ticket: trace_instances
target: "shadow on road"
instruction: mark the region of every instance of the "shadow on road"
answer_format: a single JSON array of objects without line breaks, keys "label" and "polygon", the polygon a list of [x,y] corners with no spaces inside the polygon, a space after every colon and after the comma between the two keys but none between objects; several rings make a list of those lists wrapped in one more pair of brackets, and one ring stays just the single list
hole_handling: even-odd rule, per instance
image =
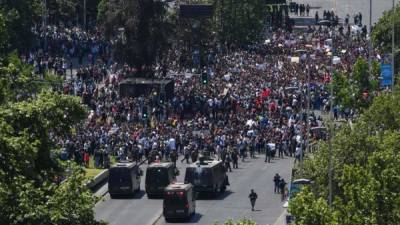
[{"label": "shadow on road", "polygon": [[229,196],[230,195],[234,193],[234,192],[228,190],[222,193],[218,192],[219,193],[199,193],[198,198],[200,200],[223,200]]},{"label": "shadow on road", "polygon": [[140,191],[136,193],[133,195],[121,195],[113,196],[112,199],[117,200],[123,200],[138,199],[142,199],[145,194],[145,191],[141,190]]},{"label": "shadow on road", "polygon": [[133,199],[139,199],[143,198],[144,194],[145,196],[145,191],[144,190],[140,190],[140,191],[136,193],[133,197]]},{"label": "shadow on road", "polygon": [[183,222],[186,223],[198,223],[202,217],[202,215],[198,213],[196,213],[193,215],[188,219],[169,219],[167,223],[167,221],[164,221],[168,224],[181,223]]}]

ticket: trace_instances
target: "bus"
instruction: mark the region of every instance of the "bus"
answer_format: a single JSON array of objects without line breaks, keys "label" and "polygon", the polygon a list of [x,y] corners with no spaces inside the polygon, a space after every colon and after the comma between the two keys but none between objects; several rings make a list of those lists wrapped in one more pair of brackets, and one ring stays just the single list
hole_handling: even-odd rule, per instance
[{"label": "bus", "polygon": [[171,184],[165,188],[164,192],[163,209],[163,214],[167,222],[173,219],[189,219],[195,212],[196,202],[196,197],[191,184],[175,183],[176,184]]},{"label": "bus", "polygon": [[119,196],[132,196],[140,190],[140,184],[142,172],[138,165],[131,162],[121,162],[123,163],[118,163],[109,169],[108,185],[108,189],[111,199]]},{"label": "bus", "polygon": [[162,196],[164,192],[164,188],[171,184],[171,183],[176,181],[176,178],[177,172],[174,165],[170,162],[165,162],[167,163],[153,163],[147,167],[146,173],[145,184],[145,188],[148,198],[152,198],[158,196]]},{"label": "bus", "polygon": [[194,187],[194,191],[199,192],[210,193],[214,193],[223,192],[226,190],[226,186],[229,185],[228,176],[227,176],[225,167],[223,165],[222,161],[216,160],[201,160],[189,165],[186,169],[185,177],[184,179],[185,183],[191,183]]}]

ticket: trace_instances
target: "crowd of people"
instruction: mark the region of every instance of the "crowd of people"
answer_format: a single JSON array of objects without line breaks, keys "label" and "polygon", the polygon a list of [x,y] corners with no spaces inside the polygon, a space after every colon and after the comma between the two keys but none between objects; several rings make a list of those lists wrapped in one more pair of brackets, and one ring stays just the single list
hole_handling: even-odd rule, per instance
[{"label": "crowd of people", "polygon": [[[160,101],[160,90],[155,89],[146,95],[138,97],[125,97],[119,94],[119,84],[124,78],[135,76],[135,69],[128,66],[118,64],[113,61],[111,45],[104,40],[101,33],[97,30],[85,31],[76,27],[64,28],[50,26],[45,30],[36,31],[40,41],[37,49],[21,56],[27,62],[34,65],[38,74],[49,70],[65,78],[63,93],[82,97],[82,102],[89,107],[90,112],[85,122],[76,126],[71,136],[57,137],[55,141],[62,148],[61,159],[73,159],[80,164],[89,165],[89,161],[94,160],[95,167],[108,167],[112,156],[118,160],[129,159],[139,161],[146,159],[150,162],[165,159],[176,162],[181,155],[181,162],[193,162],[205,151],[210,152],[223,161],[229,171],[238,167],[239,161],[260,154],[265,154],[265,160],[268,164],[273,158],[294,157],[298,160],[306,153],[308,144],[317,139],[318,135],[307,133],[307,125],[315,127],[324,125],[320,114],[314,111],[326,112],[330,110],[330,95],[326,85],[331,79],[330,65],[332,61],[339,59],[340,63],[334,64],[334,69],[350,72],[356,59],[368,56],[367,40],[364,36],[343,31],[339,26],[320,26],[310,27],[306,32],[298,33],[278,29],[262,43],[234,49],[219,44],[209,45],[205,52],[205,58],[202,70],[207,73],[208,81],[205,85],[193,71],[190,55],[181,48],[172,48],[165,59],[165,65],[154,65],[155,77],[165,77],[173,80],[175,85],[174,97]],[[337,115],[351,116],[354,112],[339,105],[334,105]],[[306,110],[309,104],[310,110]]]}]

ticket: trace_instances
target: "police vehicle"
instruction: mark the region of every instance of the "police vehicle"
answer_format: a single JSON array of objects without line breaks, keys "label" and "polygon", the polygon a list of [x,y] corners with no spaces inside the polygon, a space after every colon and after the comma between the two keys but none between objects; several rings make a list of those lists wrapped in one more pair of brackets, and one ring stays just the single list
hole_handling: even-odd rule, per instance
[{"label": "police vehicle", "polygon": [[229,185],[228,177],[226,173],[226,170],[224,166],[222,161],[202,157],[198,161],[190,165],[186,168],[185,179],[184,178],[185,183],[190,183],[194,186],[194,190],[197,192],[214,193],[223,192],[226,190],[226,186]]},{"label": "police vehicle", "polygon": [[111,198],[114,198],[118,196],[132,196],[140,190],[140,184],[142,172],[138,165],[131,162],[120,162],[113,166],[109,169],[108,188]]},{"label": "police vehicle", "polygon": [[145,183],[145,187],[148,198],[150,198],[163,195],[165,187],[166,187],[173,182],[177,180],[176,179],[177,172],[174,165],[170,162],[165,162],[167,163],[153,163],[147,167],[146,174]]},{"label": "police vehicle", "polygon": [[195,193],[191,184],[175,183],[176,184],[171,184],[164,189],[163,212],[164,218],[165,216],[166,221],[170,221],[172,219],[189,219],[195,213],[196,201]]}]

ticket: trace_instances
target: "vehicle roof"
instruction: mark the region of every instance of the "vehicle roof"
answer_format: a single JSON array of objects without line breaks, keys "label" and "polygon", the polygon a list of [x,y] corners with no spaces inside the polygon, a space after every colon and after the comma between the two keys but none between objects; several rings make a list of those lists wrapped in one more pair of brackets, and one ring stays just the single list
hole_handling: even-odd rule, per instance
[{"label": "vehicle roof", "polygon": [[193,187],[192,186],[189,182],[188,184],[182,183],[176,183],[168,185],[165,189],[165,191],[177,191],[188,190]]},{"label": "vehicle roof", "polygon": [[138,165],[134,164],[136,163],[130,162],[119,162],[117,163],[111,167],[111,169],[114,168],[132,168]]},{"label": "vehicle roof", "polygon": [[164,162],[162,163],[153,163],[148,166],[148,168],[164,167],[170,167],[174,165],[170,162]]},{"label": "vehicle roof", "polygon": [[198,162],[197,160],[196,162],[189,165],[188,168],[196,168],[200,166],[200,167],[207,168],[211,168],[219,164],[222,164],[222,161],[218,160],[206,160],[205,159],[204,164],[200,164],[199,160]]}]

